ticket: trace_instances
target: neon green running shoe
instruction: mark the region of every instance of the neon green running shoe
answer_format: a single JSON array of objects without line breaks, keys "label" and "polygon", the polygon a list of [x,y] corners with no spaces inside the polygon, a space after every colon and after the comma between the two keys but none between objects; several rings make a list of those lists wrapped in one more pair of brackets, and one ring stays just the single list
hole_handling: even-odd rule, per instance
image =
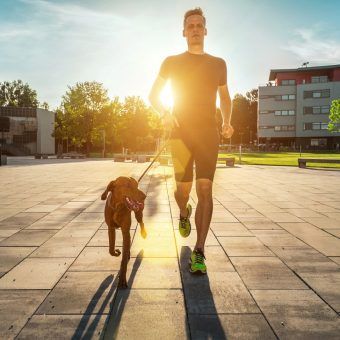
[{"label": "neon green running shoe", "polygon": [[190,217],[192,212],[192,208],[190,204],[187,204],[187,212],[188,212],[186,217],[181,217],[180,215],[179,228],[180,235],[184,238],[188,237],[190,235],[191,229]]},{"label": "neon green running shoe", "polygon": [[207,268],[204,262],[205,258],[204,254],[199,250],[194,250],[191,255],[190,260],[190,271],[191,273],[195,273],[206,274],[207,270]]}]

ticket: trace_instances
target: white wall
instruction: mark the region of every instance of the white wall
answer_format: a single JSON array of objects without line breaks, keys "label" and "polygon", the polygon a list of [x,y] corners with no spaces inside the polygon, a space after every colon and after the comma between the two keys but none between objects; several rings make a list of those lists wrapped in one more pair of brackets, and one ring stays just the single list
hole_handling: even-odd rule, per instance
[{"label": "white wall", "polygon": [[44,109],[39,108],[37,111],[37,120],[38,124],[37,139],[37,153],[42,154],[55,154],[55,138],[51,136],[54,131],[55,113]]}]

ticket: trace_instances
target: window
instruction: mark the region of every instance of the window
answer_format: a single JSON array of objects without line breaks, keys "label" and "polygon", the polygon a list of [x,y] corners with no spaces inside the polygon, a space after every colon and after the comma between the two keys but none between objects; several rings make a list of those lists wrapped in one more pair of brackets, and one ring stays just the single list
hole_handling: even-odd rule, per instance
[{"label": "window", "polygon": [[330,112],[330,106],[328,105],[324,106],[320,106],[304,107],[304,114],[329,114]]},{"label": "window", "polygon": [[304,98],[329,98],[330,96],[330,89],[324,89],[324,90],[306,91],[304,91]]},{"label": "window", "polygon": [[328,82],[328,76],[314,76],[312,77],[311,78],[311,82],[314,83],[323,83]]},{"label": "window", "polygon": [[288,94],[286,95],[276,96],[276,99],[281,100],[295,100],[295,94]]},{"label": "window", "polygon": [[316,122],[312,122],[314,123],[304,123],[304,130],[327,130],[328,128],[328,123]]},{"label": "window", "polygon": [[264,111],[260,111],[260,114],[266,114],[270,113],[270,112],[266,110]]},{"label": "window", "polygon": [[271,129],[274,127],[272,126],[259,126],[260,129]]},{"label": "window", "polygon": [[295,131],[295,125],[278,125],[274,127],[274,131]]},{"label": "window", "polygon": [[295,85],[295,79],[292,79],[288,80],[283,80],[281,81],[281,85],[285,86],[286,85]]},{"label": "window", "polygon": [[289,115],[290,116],[294,116],[295,114],[295,110],[275,110],[275,115],[278,116],[285,116]]}]

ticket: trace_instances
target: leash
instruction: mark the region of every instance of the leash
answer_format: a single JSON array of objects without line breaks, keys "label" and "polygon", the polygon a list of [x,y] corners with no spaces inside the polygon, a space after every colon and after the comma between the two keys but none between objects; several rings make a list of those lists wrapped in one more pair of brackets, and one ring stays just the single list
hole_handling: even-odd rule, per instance
[{"label": "leash", "polygon": [[149,165],[145,170],[141,176],[139,178],[137,182],[139,183],[147,172],[151,167],[154,163],[159,157],[163,151],[169,143],[170,139],[170,136],[169,136],[164,144],[160,150]]}]

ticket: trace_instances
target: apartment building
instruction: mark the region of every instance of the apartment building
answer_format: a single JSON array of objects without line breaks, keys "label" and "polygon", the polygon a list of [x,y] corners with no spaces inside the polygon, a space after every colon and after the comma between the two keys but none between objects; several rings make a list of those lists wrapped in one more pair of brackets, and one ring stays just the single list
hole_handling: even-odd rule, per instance
[{"label": "apartment building", "polygon": [[36,108],[8,107],[0,107],[0,142],[3,152],[7,154],[16,156],[23,155],[32,155],[37,153],[42,154],[55,154],[55,139],[53,135],[55,118],[55,113],[44,109]]},{"label": "apartment building", "polygon": [[303,67],[295,69],[274,69],[270,71],[269,80],[266,86],[259,86],[258,125],[258,131],[259,143],[282,145],[293,147],[298,147],[301,145],[303,149],[339,149],[340,143],[340,133],[332,133],[327,130],[331,103],[335,99],[340,99],[340,65],[330,65],[332,66],[309,67]]}]

